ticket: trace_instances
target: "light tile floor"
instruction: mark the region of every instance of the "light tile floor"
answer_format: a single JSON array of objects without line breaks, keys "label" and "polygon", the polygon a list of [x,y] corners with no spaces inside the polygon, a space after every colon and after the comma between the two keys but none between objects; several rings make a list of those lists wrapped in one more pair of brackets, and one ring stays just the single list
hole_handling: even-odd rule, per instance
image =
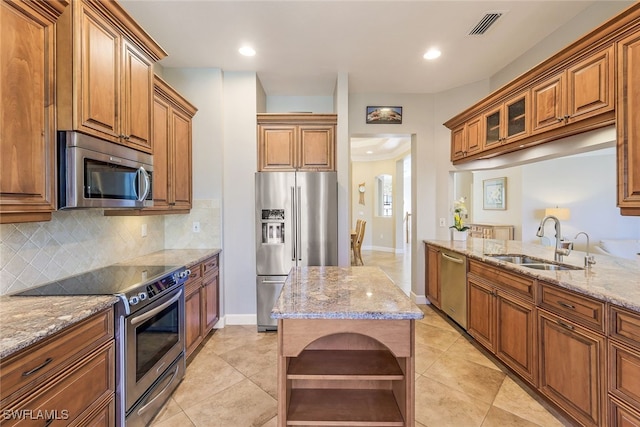
[{"label": "light tile floor", "polygon": [[[416,427],[474,427],[537,426],[546,427],[571,425],[504,368],[487,357],[461,329],[428,306],[420,306],[426,316],[416,324],[416,416]],[[212,334],[189,364],[183,381],[153,422],[153,427],[213,427],[276,426],[276,358],[276,333],[256,333],[256,326],[228,326]],[[378,265],[406,292],[410,289],[409,256],[363,250],[364,265]]]}]

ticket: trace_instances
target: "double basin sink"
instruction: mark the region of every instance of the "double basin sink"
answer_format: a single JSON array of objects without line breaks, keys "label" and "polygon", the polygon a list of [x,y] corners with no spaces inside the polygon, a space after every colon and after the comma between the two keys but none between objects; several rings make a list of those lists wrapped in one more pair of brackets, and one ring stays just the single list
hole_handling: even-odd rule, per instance
[{"label": "double basin sink", "polygon": [[540,270],[550,270],[554,271],[563,270],[582,270],[584,268],[566,264],[557,263],[542,259],[520,254],[485,254],[485,256],[493,258],[497,260],[503,261],[519,265],[523,267]]}]

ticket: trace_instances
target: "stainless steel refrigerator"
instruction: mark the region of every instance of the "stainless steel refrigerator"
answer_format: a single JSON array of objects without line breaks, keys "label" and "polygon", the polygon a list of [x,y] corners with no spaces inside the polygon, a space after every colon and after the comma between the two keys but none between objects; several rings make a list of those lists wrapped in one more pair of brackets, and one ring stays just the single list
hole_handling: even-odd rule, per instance
[{"label": "stainless steel refrigerator", "polygon": [[255,176],[256,200],[256,221],[257,317],[258,331],[277,330],[277,322],[270,317],[271,310],[277,299],[287,276],[293,266],[325,266],[338,264],[337,242],[337,172],[257,172]]}]

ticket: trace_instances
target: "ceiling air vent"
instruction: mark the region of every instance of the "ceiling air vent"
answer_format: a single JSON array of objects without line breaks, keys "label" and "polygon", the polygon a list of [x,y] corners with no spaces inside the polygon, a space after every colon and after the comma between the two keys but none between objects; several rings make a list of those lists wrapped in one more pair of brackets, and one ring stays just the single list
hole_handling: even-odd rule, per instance
[{"label": "ceiling air vent", "polygon": [[503,14],[503,12],[487,12],[475,26],[471,30],[468,35],[482,35],[486,33],[489,29]]}]

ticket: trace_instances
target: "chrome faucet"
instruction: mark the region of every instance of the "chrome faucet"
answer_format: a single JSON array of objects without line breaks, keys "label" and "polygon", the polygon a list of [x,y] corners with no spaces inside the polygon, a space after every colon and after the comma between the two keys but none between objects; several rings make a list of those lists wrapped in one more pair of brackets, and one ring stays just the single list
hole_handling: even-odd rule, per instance
[{"label": "chrome faucet", "polygon": [[594,256],[589,254],[589,245],[590,240],[589,235],[585,232],[578,232],[574,238],[574,240],[578,238],[578,236],[582,234],[586,236],[587,242],[586,254],[584,260],[584,267],[588,269],[593,265],[597,263],[596,262]]},{"label": "chrome faucet", "polygon": [[561,227],[559,219],[557,217],[549,215],[544,217],[541,221],[540,225],[536,234],[537,237],[544,237],[544,226],[546,221],[550,219],[554,221],[555,229],[555,234],[556,244],[554,256],[554,260],[558,262],[562,262],[565,255],[569,255],[573,247],[572,242],[564,241],[561,236]]}]

